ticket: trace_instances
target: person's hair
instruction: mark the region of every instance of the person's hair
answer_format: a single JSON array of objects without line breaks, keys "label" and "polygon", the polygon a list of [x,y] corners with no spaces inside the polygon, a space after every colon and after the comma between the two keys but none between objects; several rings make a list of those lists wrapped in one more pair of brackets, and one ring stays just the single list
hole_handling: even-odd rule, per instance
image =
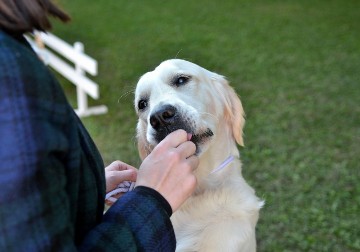
[{"label": "person's hair", "polygon": [[0,0],[0,28],[14,33],[21,33],[32,32],[34,29],[42,31],[50,30],[52,27],[50,20],[49,21],[50,16],[57,18],[64,22],[70,21],[70,16],[58,7],[50,0]]}]

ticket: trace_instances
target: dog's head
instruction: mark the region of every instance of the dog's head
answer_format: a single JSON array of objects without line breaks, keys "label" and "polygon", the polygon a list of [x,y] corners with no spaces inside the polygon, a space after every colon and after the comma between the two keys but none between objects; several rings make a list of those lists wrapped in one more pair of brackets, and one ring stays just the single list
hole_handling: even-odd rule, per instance
[{"label": "dog's head", "polygon": [[139,118],[137,126],[138,140],[138,147],[141,158],[145,158],[158,143],[170,133],[178,129],[183,129],[187,132],[192,134],[192,140],[196,145],[198,156],[206,151],[214,140],[219,132],[227,130],[231,133],[231,139],[235,140],[239,145],[243,145],[242,130],[244,123],[244,113],[240,100],[234,91],[228,84],[224,77],[185,60],[174,59],[162,62],[154,71],[144,74],[140,79],[137,85],[135,93],[135,107]]}]

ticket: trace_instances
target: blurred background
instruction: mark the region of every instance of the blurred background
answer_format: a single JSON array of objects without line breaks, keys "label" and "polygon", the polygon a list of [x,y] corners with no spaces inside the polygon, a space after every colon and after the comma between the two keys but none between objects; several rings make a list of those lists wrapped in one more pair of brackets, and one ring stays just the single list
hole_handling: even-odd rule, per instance
[{"label": "blurred background", "polygon": [[[132,1],[120,0],[60,0],[60,5],[72,15],[72,23],[64,25],[54,21],[53,33],[70,43],[78,41],[85,43],[85,52],[99,61],[99,75],[93,79],[100,85],[100,99],[89,104],[106,104],[110,111],[106,114],[82,119],[103,155],[105,165],[118,158],[137,167],[140,163],[137,151],[135,135],[136,116],[133,106],[133,92],[137,81],[142,74],[153,69],[164,60],[172,58],[186,59],[225,76],[240,96],[246,113],[245,148],[240,148],[244,177],[266,203],[261,212],[257,229],[258,251],[360,251],[360,87],[360,1],[318,0],[281,1],[271,0],[254,1],[246,0],[200,0],[192,1],[136,0]],[[72,104],[76,105],[75,86],[58,76]]]}]

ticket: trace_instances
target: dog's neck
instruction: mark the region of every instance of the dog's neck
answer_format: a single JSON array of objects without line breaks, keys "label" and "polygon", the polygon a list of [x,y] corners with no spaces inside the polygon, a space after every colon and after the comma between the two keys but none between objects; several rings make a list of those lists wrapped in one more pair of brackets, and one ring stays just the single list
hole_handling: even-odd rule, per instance
[{"label": "dog's neck", "polygon": [[[226,171],[221,171],[212,174],[211,172],[221,165],[229,156],[234,156],[237,160],[239,157],[239,152],[235,141],[233,137],[230,129],[224,125],[224,127],[218,127],[223,130],[216,133],[212,142],[208,149],[203,153],[201,154],[199,167],[197,168],[195,173],[198,180],[198,184],[196,192],[199,193],[206,189],[216,187],[223,183],[223,179],[219,179],[219,176]],[[232,164],[229,164],[228,167],[232,167]]]}]

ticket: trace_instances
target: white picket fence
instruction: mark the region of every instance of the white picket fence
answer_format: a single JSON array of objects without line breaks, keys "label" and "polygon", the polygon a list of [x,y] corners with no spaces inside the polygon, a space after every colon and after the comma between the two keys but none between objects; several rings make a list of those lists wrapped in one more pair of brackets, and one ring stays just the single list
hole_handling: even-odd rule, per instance
[{"label": "white picket fence", "polygon": [[[99,85],[87,77],[86,74],[87,73],[93,76],[97,76],[98,70],[97,61],[84,53],[84,45],[80,42],[75,42],[73,46],[52,34],[51,33],[35,32],[33,36],[26,36],[27,39],[35,51],[44,62],[71,82],[76,86],[77,98],[77,104],[78,108],[74,111],[81,117],[82,117],[107,113],[108,109],[104,105],[89,107],[88,104],[88,95],[97,100],[100,96]],[[67,63],[64,59],[68,60],[71,64]]]}]

